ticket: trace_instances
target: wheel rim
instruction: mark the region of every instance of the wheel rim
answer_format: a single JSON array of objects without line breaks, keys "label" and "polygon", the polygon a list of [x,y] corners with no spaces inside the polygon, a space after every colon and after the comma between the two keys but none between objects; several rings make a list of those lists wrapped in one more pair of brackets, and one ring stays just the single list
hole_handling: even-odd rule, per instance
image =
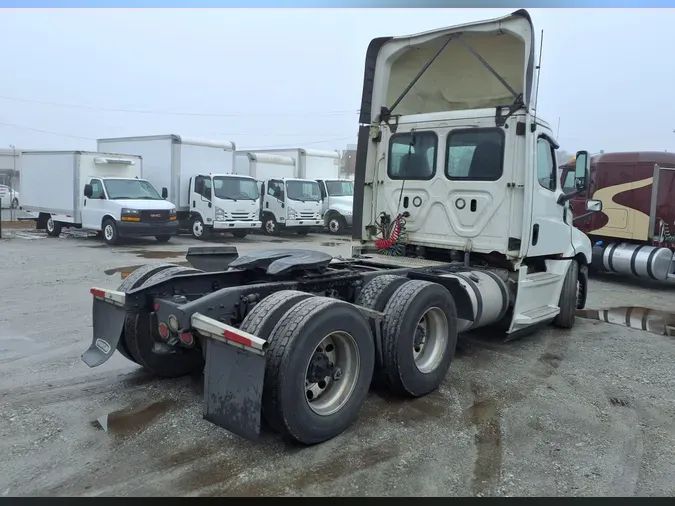
[{"label": "wheel rim", "polygon": [[53,219],[50,217],[48,220],[47,225],[47,229],[49,232],[53,232],[55,227]]},{"label": "wheel rim", "polygon": [[443,311],[436,307],[429,309],[423,314],[418,323],[413,342],[413,355],[415,364],[419,371],[426,374],[435,370],[441,362],[447,345],[448,337],[448,326],[447,319]]},{"label": "wheel rim", "polygon": [[199,237],[202,235],[203,231],[203,225],[201,221],[195,221],[193,224],[193,234],[195,237]]},{"label": "wheel rim", "polygon": [[305,398],[311,410],[321,416],[328,416],[340,410],[350,398],[355,388],[359,376],[360,362],[360,355],[358,347],[353,336],[345,332],[334,332],[325,337],[314,350],[306,368],[305,383]]},{"label": "wheel rim", "polygon": [[275,229],[275,223],[271,220],[267,220],[266,223],[266,229],[269,233],[273,233]]},{"label": "wheel rim", "polygon": [[329,221],[329,230],[334,233],[339,231],[340,227],[339,220],[334,218]]},{"label": "wheel rim", "polygon": [[104,228],[104,237],[108,240],[112,240],[114,235],[114,230],[112,226],[113,225],[107,224]]}]

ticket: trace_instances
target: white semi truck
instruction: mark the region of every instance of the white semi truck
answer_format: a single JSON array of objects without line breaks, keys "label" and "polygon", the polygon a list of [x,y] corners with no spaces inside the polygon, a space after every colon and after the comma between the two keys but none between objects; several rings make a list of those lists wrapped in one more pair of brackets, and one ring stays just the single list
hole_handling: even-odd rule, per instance
[{"label": "white semi truck", "polygon": [[175,205],[165,200],[168,190],[163,187],[160,194],[148,180],[142,179],[142,158],[137,156],[78,151],[35,151],[22,151],[21,170],[23,207],[28,213],[37,214],[37,229],[46,229],[48,236],[59,237],[63,228],[74,228],[95,231],[102,235],[106,243],[114,246],[122,237],[141,237],[154,236],[159,242],[166,242],[178,232]]},{"label": "white semi truck", "polygon": [[331,234],[342,234],[347,228],[352,226],[354,184],[352,180],[340,179],[340,155],[338,151],[332,150],[321,150],[298,148],[289,148],[274,150],[261,150],[256,152],[274,156],[290,157],[295,161],[299,177],[318,181],[322,202],[322,212],[323,224]]},{"label": "white semi truck", "polygon": [[[367,49],[355,177],[354,249],[352,258],[335,258],[315,250],[264,250],[238,258],[228,248],[219,269],[202,272],[198,261],[191,262],[196,272],[168,264],[147,266],[132,273],[117,290],[93,287],[93,340],[82,360],[92,368],[106,361],[116,349],[143,367],[165,377],[204,371],[204,419],[244,437],[256,438],[264,418],[270,428],[291,440],[313,445],[337,436],[356,420],[374,376],[391,394],[409,398],[425,396],[444,382],[454,356],[458,333],[493,325],[512,338],[547,324],[570,330],[575,322],[575,309],[584,307],[588,288],[587,269],[592,257],[590,239],[574,227],[569,194],[564,194],[557,178],[556,143],[551,128],[535,115],[534,29],[528,11],[520,10],[501,18],[439,29],[417,35],[374,39]],[[586,188],[589,164],[588,152],[577,152],[575,171],[577,192]],[[601,211],[602,202],[590,200],[586,210]]]},{"label": "white semi truck", "polygon": [[98,148],[113,152],[139,155],[143,157],[145,177],[154,184],[168,187],[168,199],[175,204],[181,229],[190,231],[195,238],[206,239],[212,232],[231,232],[235,237],[243,238],[251,231],[260,228],[258,186],[253,178],[234,174],[234,163],[235,143],[228,142],[194,139],[173,134],[167,135],[98,139]]},{"label": "white semi truck", "polygon": [[294,158],[277,154],[267,153],[237,152],[235,156],[235,170],[237,174],[251,176],[258,181],[261,194],[260,205],[260,217],[263,231],[268,235],[278,235],[282,229],[293,230],[301,235],[306,235],[312,227],[321,226],[322,202],[319,185],[316,181],[302,177],[297,163]]}]

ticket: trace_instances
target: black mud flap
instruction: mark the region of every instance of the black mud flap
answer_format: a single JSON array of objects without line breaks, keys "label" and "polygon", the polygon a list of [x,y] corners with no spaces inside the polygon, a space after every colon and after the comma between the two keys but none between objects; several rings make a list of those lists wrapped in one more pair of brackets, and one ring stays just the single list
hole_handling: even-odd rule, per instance
[{"label": "black mud flap", "polygon": [[125,309],[114,305],[94,297],[92,310],[93,326],[93,336],[92,343],[88,350],[82,355],[82,360],[90,367],[95,367],[100,365],[109,359],[113,354],[120,339],[125,321],[126,313]]},{"label": "black mud flap", "polygon": [[250,440],[256,440],[260,435],[262,394],[265,369],[265,356],[240,349],[231,345],[211,339],[206,339],[206,362],[204,380],[204,407],[203,418],[233,433]]},{"label": "black mud flap", "polygon": [[207,272],[220,272],[228,269],[230,263],[238,258],[238,252],[236,247],[227,246],[221,247],[190,247],[187,252],[186,259],[192,267]]}]

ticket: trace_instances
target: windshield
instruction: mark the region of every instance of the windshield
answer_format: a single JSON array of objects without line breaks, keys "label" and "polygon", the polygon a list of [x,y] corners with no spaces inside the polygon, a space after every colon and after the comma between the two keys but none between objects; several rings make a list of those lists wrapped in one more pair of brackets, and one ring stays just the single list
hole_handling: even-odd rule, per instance
[{"label": "windshield", "polygon": [[317,182],[303,181],[286,181],[287,197],[292,200],[309,201],[307,200],[316,201],[320,201],[321,199],[319,186]]},{"label": "windshield", "polygon": [[353,182],[349,181],[326,181],[326,187],[328,195],[333,196],[353,196],[354,192],[354,186]]},{"label": "windshield", "polygon": [[133,179],[105,179],[104,184],[109,199],[117,200],[118,199],[135,199],[162,200],[160,195],[148,181]]},{"label": "windshield", "polygon": [[217,176],[213,178],[214,191],[215,197],[222,199],[237,200],[257,200],[259,197],[259,192],[258,185],[255,179],[248,178],[226,177],[219,177]]}]

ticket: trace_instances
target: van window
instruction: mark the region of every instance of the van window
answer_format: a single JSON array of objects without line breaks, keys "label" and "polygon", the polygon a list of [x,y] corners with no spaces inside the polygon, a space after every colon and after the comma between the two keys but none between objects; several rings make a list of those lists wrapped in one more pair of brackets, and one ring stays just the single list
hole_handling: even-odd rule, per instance
[{"label": "van window", "polygon": [[495,128],[476,129],[457,129],[450,132],[448,136],[446,155],[446,164],[445,171],[448,178],[454,180],[472,180],[495,181],[501,178],[503,171],[504,145],[504,133],[501,129]]},{"label": "van window", "polygon": [[435,132],[425,131],[395,134],[391,136],[389,147],[387,172],[390,179],[399,180],[429,180],[434,176],[437,156],[438,137]]}]

